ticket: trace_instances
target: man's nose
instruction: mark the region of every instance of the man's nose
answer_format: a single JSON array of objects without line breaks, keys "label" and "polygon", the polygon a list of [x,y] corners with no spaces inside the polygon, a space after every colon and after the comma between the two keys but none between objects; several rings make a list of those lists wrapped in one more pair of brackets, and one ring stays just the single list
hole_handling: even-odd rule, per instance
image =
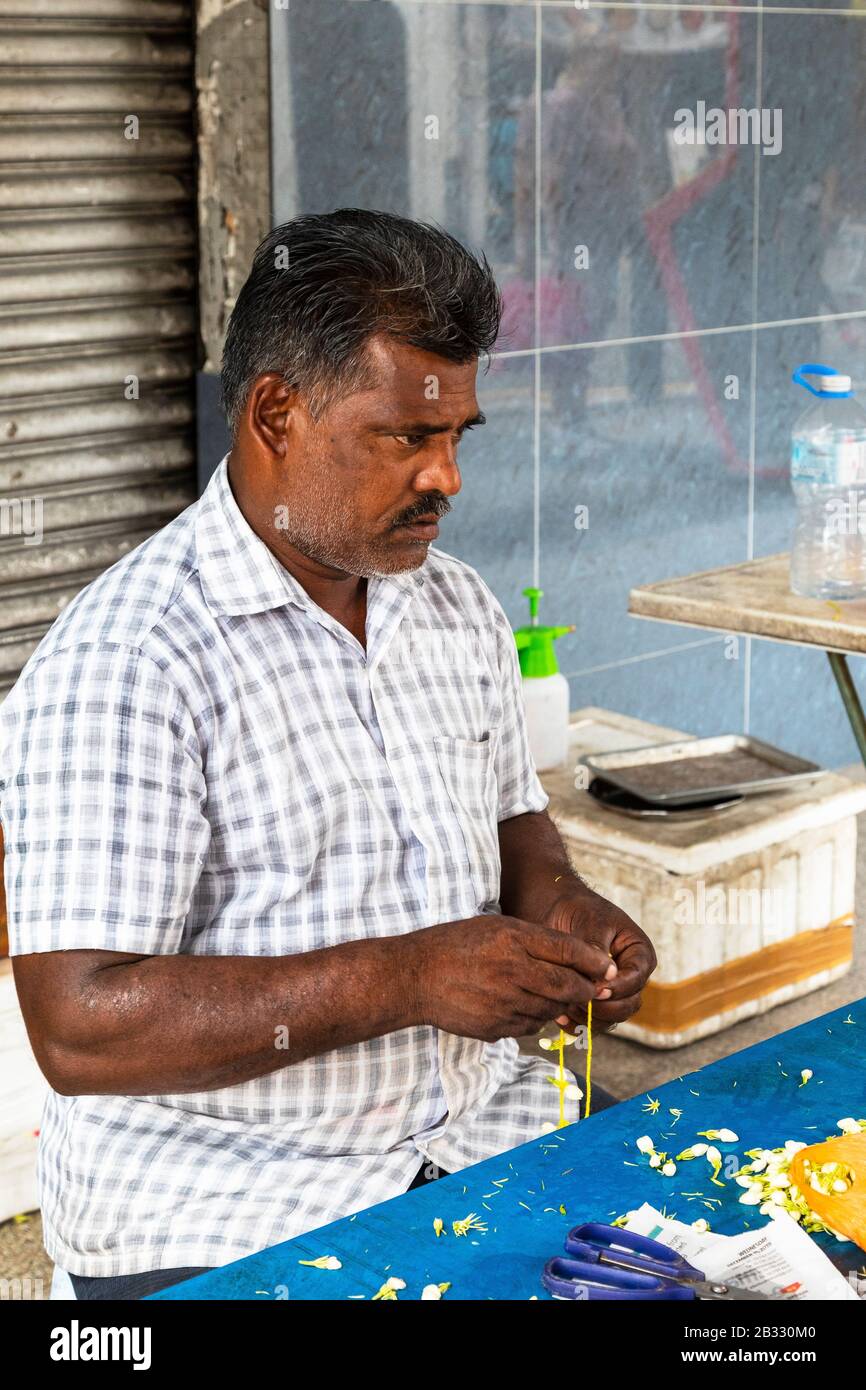
[{"label": "man's nose", "polygon": [[438,442],[434,456],[428,457],[422,470],[416,477],[414,483],[415,488],[419,493],[438,491],[447,496],[455,495],[461,488],[462,482],[457,460],[457,447],[451,440],[443,439]]}]

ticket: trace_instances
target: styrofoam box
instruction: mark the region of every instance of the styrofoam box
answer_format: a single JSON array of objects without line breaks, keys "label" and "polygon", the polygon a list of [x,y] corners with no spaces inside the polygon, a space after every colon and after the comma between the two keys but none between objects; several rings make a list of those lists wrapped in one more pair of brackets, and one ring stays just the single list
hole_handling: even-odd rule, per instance
[{"label": "styrofoam box", "polygon": [[[840,923],[853,922],[856,856],[856,815],[866,808],[866,785],[830,771],[806,786],[746,798],[732,810],[671,824],[625,816],[600,805],[587,791],[575,789],[575,769],[581,755],[683,739],[690,735],[591,706],[572,712],[569,759],[562,769],[541,776],[550,797],[549,811],[561,831],[576,869],[594,889],[626,911],[651,937],[659,959],[654,984],[674,985],[736,962],[792,937],[819,948],[823,943],[799,935],[834,928],[838,940]],[[657,1048],[677,1047],[829,983],[850,969],[850,957],[747,999],[739,998],[687,1027],[665,1026],[657,1008],[652,1029],[641,1025],[640,1014],[620,1025],[617,1033]],[[793,948],[792,963],[805,954]]]}]

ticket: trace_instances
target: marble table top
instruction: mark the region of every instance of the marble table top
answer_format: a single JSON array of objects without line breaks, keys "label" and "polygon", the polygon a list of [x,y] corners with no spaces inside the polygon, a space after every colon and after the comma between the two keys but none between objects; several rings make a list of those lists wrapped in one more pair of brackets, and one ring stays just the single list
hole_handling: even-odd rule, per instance
[{"label": "marble table top", "polygon": [[632,588],[628,611],[634,616],[726,632],[749,634],[777,641],[813,646],[839,652],[866,654],[866,599],[840,602],[799,597],[789,589],[789,554],[782,553]]}]

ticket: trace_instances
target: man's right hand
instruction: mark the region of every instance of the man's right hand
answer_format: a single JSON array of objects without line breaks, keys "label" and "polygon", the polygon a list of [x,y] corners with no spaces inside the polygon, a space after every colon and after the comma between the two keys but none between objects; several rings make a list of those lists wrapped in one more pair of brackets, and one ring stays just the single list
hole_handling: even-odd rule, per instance
[{"label": "man's right hand", "polygon": [[611,961],[604,951],[569,935],[544,926],[501,915],[481,915],[473,918],[440,924],[401,938],[411,949],[419,1021],[456,1035],[490,1041],[533,1033],[550,1020],[564,1014],[572,1017],[591,1000],[606,996],[604,977]]}]

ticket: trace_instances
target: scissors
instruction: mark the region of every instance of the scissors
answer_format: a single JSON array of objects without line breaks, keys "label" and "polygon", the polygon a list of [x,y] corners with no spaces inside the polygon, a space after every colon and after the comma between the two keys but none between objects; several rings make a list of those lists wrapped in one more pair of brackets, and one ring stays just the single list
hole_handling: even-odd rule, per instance
[{"label": "scissors", "polygon": [[598,1223],[588,1223],[571,1229],[565,1241],[566,1258],[559,1256],[548,1261],[542,1274],[542,1282],[550,1293],[561,1299],[584,1300],[761,1300],[787,1297],[763,1293],[718,1281],[707,1281],[701,1271],[688,1264],[679,1253],[651,1238],[620,1228]]}]

